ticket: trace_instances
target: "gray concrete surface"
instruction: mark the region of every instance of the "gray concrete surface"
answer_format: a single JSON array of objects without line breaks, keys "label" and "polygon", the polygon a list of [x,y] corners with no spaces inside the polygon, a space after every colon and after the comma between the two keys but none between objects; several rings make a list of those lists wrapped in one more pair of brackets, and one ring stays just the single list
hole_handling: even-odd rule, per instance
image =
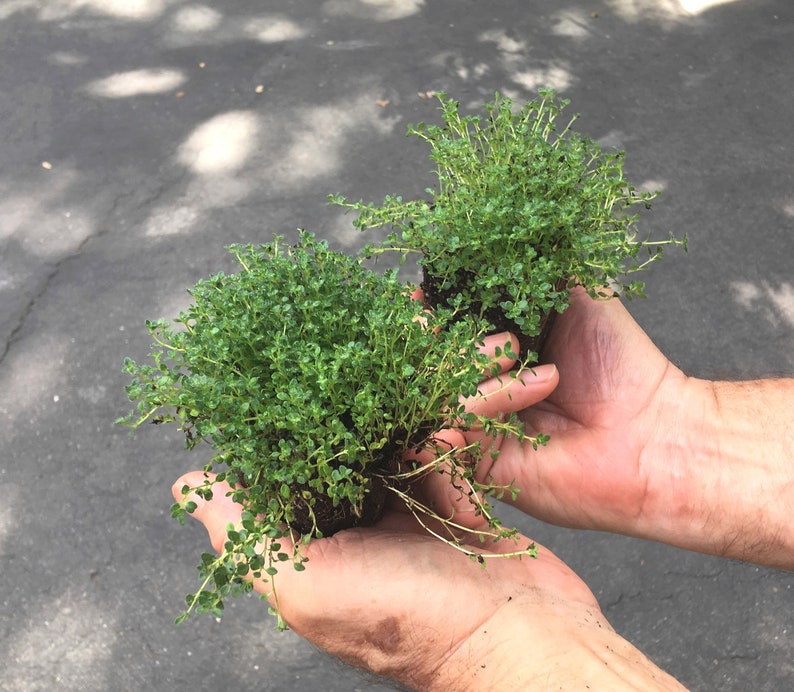
[{"label": "gray concrete surface", "polygon": [[[692,375],[735,378],[794,372],[794,9],[790,0],[559,0],[328,0],[192,2],[185,0],[1,0],[0,7],[0,685],[3,690],[392,690],[331,660],[289,633],[276,633],[260,602],[233,601],[221,623],[202,615],[175,629],[183,595],[196,585],[195,565],[207,542],[198,525],[180,527],[168,517],[171,481],[203,460],[184,452],[179,438],[154,426],[132,440],[112,422],[127,410],[121,361],[148,352],[143,319],[176,315],[195,280],[231,265],[223,246],[235,241],[258,242],[305,227],[347,249],[361,243],[346,217],[324,203],[328,192],[373,199],[387,192],[418,193],[431,179],[422,144],[403,138],[408,123],[436,118],[436,103],[417,94],[444,89],[470,107],[483,103],[497,90],[523,100],[541,86],[557,87],[582,115],[578,128],[605,143],[627,149],[630,178],[664,191],[645,228],[689,234],[690,253],[673,253],[647,277],[649,300],[629,307],[669,357]],[[552,548],[584,576],[616,628],[694,690],[782,690],[794,688],[794,575],[617,537],[559,530],[507,512],[506,517]]]}]

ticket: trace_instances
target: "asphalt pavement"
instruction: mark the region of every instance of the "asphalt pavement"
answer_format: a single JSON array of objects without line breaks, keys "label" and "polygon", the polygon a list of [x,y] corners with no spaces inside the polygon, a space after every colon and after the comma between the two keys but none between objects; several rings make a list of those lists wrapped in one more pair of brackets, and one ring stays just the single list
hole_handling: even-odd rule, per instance
[{"label": "asphalt pavement", "polygon": [[[169,517],[171,482],[207,457],[185,451],[177,434],[152,425],[133,438],[113,421],[128,410],[122,359],[145,357],[149,344],[145,319],[175,316],[190,300],[185,291],[199,279],[234,266],[224,247],[233,242],[264,242],[306,227],[339,249],[353,250],[363,243],[348,217],[325,201],[330,192],[374,201],[389,192],[416,195],[433,180],[423,144],[404,137],[408,123],[439,120],[433,92],[445,91],[473,110],[499,92],[523,101],[545,86],[556,88],[581,116],[576,128],[604,144],[627,150],[626,174],[640,186],[663,191],[643,226],[652,233],[689,235],[689,253],[673,251],[646,275],[648,299],[628,307],[671,360],[693,376],[735,379],[794,373],[794,7],[790,0],[492,0],[237,0],[197,3],[181,0],[1,0],[0,13],[0,690],[195,690],[330,691],[395,689],[332,660],[289,632],[277,633],[264,605],[251,597],[231,602],[221,622],[202,614],[175,628],[184,594],[197,586],[197,557],[209,546],[199,525],[180,526]],[[507,511],[503,517],[560,554],[589,583],[614,627],[685,684],[696,690],[794,690],[794,575],[621,537],[557,529]]]}]

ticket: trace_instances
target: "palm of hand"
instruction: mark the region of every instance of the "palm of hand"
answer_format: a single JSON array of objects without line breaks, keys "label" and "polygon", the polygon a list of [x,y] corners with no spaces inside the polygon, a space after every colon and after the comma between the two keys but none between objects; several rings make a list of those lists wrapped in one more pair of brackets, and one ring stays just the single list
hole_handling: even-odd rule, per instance
[{"label": "palm of hand", "polygon": [[667,385],[685,377],[660,352],[617,300],[593,301],[581,290],[574,291],[570,308],[558,317],[543,356],[557,365],[561,383],[549,397],[519,414],[529,428],[551,435],[547,447],[534,450],[513,440],[505,441],[500,456],[491,470],[497,482],[515,477],[521,490],[517,504],[521,509],[549,522],[574,527],[624,531],[628,522],[636,518],[644,504],[649,475],[659,472],[661,459],[645,453],[655,433]]},{"label": "palm of hand", "polygon": [[[282,612],[293,629],[350,663],[386,674],[413,669],[418,680],[437,675],[451,653],[473,646],[471,665],[490,652],[475,650],[479,632],[498,627],[508,608],[514,613],[529,610],[537,616],[539,641],[548,631],[543,624],[557,617],[566,628],[570,623],[572,612],[582,613],[581,619],[599,620],[600,611],[594,596],[578,576],[550,552],[540,547],[538,558],[490,558],[485,568],[429,535],[411,516],[395,508],[374,528],[349,530],[310,545],[309,580],[302,573],[291,579],[289,601],[282,597]],[[470,548],[498,552],[515,550],[516,545],[505,540],[486,546],[472,538]],[[329,603],[337,613],[328,618]],[[340,636],[340,628],[350,628],[346,636]],[[466,660],[455,664],[466,668]],[[417,652],[426,652],[424,660]]]},{"label": "palm of hand", "polygon": [[[482,634],[491,629],[496,632],[514,622],[527,620],[515,614],[530,609],[537,624],[537,642],[526,651],[549,651],[549,624],[556,621],[563,632],[574,622],[608,627],[591,592],[573,571],[551,553],[540,547],[537,559],[491,558],[485,568],[428,534],[406,510],[394,506],[375,527],[343,531],[331,537],[313,541],[304,549],[309,561],[304,572],[282,569],[276,577],[278,607],[285,620],[297,633],[349,663],[380,673],[399,677],[408,684],[424,687],[429,679],[448,674],[447,668],[479,668],[479,657],[491,652],[478,650]],[[240,522],[241,507],[224,495],[220,484],[210,502],[194,497],[198,507],[192,515],[205,525],[215,550],[222,550],[228,525]],[[487,546],[472,538],[471,548],[507,553],[517,546],[505,540]],[[254,588],[275,603],[270,581],[256,580]],[[196,471],[178,480],[174,487],[199,482]]]}]

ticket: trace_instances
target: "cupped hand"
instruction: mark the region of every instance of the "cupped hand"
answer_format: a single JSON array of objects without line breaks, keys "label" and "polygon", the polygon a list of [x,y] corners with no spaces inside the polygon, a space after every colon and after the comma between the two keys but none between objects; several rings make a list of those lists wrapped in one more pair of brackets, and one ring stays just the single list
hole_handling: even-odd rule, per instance
[{"label": "cupped hand", "polygon": [[[489,558],[484,567],[428,534],[410,515],[395,505],[376,526],[342,531],[329,538],[316,539],[302,549],[308,560],[305,571],[297,572],[286,562],[275,577],[279,612],[290,627],[300,635],[352,665],[392,677],[416,689],[493,689],[496,683],[527,681],[547,664],[570,652],[589,634],[612,633],[589,589],[566,565],[541,546],[537,558]],[[198,505],[192,515],[205,525],[215,551],[222,551],[228,527],[239,525],[242,507],[224,493],[225,485],[218,483],[209,502],[196,495],[188,497]],[[181,487],[200,485],[206,474],[198,470],[182,477],[174,484],[174,499],[182,500]],[[517,545],[503,539],[490,545],[473,541],[472,549],[496,552],[515,550]],[[254,589],[275,601],[270,580],[255,580]],[[521,652],[500,645],[515,636]]]},{"label": "cupped hand", "polygon": [[[571,306],[557,318],[541,359],[555,364],[559,374],[559,385],[547,398],[519,413],[529,430],[551,435],[547,446],[536,449],[513,438],[503,441],[497,460],[483,459],[480,475],[492,477],[497,484],[513,481],[521,489],[515,504],[524,511],[553,524],[653,537],[652,521],[663,513],[662,504],[674,501],[676,470],[682,461],[676,436],[677,423],[687,412],[688,380],[655,346],[618,300],[593,300],[581,289],[573,290]],[[478,413],[484,403],[473,401],[471,409]],[[518,382],[509,390],[520,396]]]}]

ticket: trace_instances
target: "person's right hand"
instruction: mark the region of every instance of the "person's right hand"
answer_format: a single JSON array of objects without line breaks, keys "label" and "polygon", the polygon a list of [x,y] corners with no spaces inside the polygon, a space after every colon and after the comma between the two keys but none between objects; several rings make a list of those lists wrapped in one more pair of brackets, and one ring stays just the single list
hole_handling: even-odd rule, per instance
[{"label": "person's right hand", "polygon": [[[681,415],[695,415],[686,407],[691,381],[658,350],[618,300],[592,300],[581,288],[572,291],[572,305],[557,318],[541,358],[554,363],[559,371],[559,384],[547,399],[521,412],[520,416],[531,431],[548,434],[551,438],[547,446],[536,449],[513,438],[504,440],[499,457],[492,463],[488,456],[481,462],[479,477],[491,476],[496,485],[512,482],[521,490],[514,504],[520,509],[550,523],[571,527],[595,529],[669,540],[670,536],[654,535],[654,525],[676,501],[679,466],[685,462],[678,433]],[[475,402],[470,407],[476,411],[481,404]],[[509,386],[518,393],[518,382]]]},{"label": "person's right hand", "polygon": [[[569,309],[558,316],[540,359],[556,364],[558,374],[543,367],[542,377],[552,383],[559,376],[557,388],[541,403],[523,402],[519,415],[531,433],[550,434],[548,445],[537,449],[512,437],[499,441],[502,450],[495,460],[486,454],[478,466],[479,477],[500,486],[511,482],[521,490],[514,504],[522,510],[548,522],[569,527],[609,531],[659,541],[682,548],[794,570],[794,416],[794,378],[734,382],[714,382],[686,376],[661,353],[618,300],[593,300],[581,289],[575,289]],[[532,380],[528,372],[508,387],[515,403],[525,397],[521,383]],[[469,410],[496,416],[485,397],[470,401]]]}]

